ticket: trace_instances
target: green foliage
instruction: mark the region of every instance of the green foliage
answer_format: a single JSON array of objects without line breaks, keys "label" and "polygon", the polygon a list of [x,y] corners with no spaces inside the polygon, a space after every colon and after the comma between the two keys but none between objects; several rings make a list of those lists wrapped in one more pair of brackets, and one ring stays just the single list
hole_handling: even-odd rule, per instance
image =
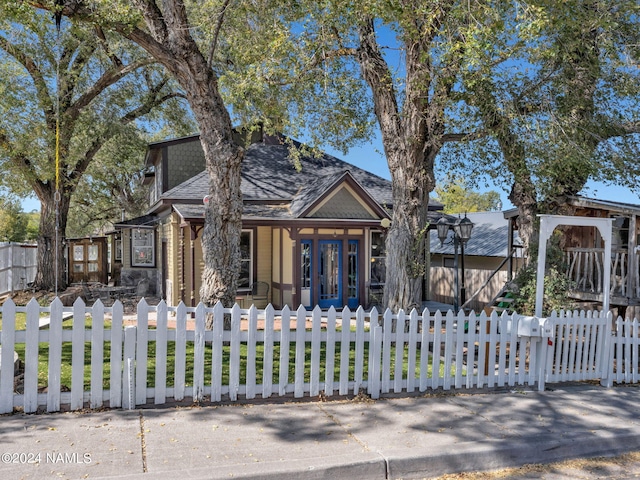
[{"label": "green foliage", "polygon": [[[62,234],[83,235],[100,229],[110,220],[119,220],[123,209],[132,214],[139,213],[145,202],[136,190],[135,175],[140,175],[145,147],[151,132],[163,131],[171,121],[166,133],[193,131],[193,117],[184,107],[182,95],[160,67],[139,48],[112,32],[88,24],[72,22],[65,18],[59,34],[49,13],[3,5],[0,10],[7,15],[0,22],[0,117],[12,121],[0,121],[0,166],[5,174],[0,179],[0,184],[18,196],[37,193],[39,198],[52,203],[56,174],[56,120],[59,120],[59,176],[61,195],[71,199],[71,218],[68,232],[66,212],[62,212]],[[29,238],[37,236],[37,229],[30,228]],[[119,2],[111,13],[121,10]]]},{"label": "green foliage", "polygon": [[[554,235],[550,240],[548,245],[544,286],[543,309],[543,316],[549,316],[552,311],[569,310],[575,308],[575,303],[569,296],[569,291],[575,286],[566,274],[566,266],[560,244],[559,235]],[[520,314],[527,315],[534,315],[535,311],[537,280],[537,263],[532,261],[519,271],[513,283],[517,286],[517,290],[512,308]],[[535,251],[531,258],[537,258]]]},{"label": "green foliage", "polygon": [[8,200],[0,205],[0,241],[7,242],[24,242],[27,238],[27,232],[28,220],[27,216],[23,213],[22,208],[19,202],[15,200]]},{"label": "green foliage", "polygon": [[581,191],[589,179],[618,184],[638,190],[640,139],[637,117],[640,111],[639,24],[640,3],[624,0],[611,7],[608,3],[595,0],[558,2],[553,0],[538,0],[525,4],[519,4],[517,10],[502,12],[506,27],[502,36],[496,36],[496,42],[510,47],[508,56],[500,55],[500,49],[475,50],[466,67],[459,93],[460,100],[452,120],[461,132],[468,132],[461,144],[449,145],[442,162],[446,169],[466,178],[489,177],[501,182],[518,186],[532,184],[535,188],[529,191],[540,203],[545,202],[544,210],[551,211],[567,196]]},{"label": "green foliage", "polygon": [[38,237],[39,233],[40,213],[36,212],[25,213],[27,220],[27,228],[26,241],[36,241]]},{"label": "green foliage", "polygon": [[465,213],[491,211],[498,210],[500,203],[500,196],[498,192],[494,191],[488,191],[484,193],[480,193],[472,190],[468,184],[462,179],[458,178],[450,181],[435,189],[436,195],[436,200],[443,204],[445,213]]},{"label": "green foliage", "polygon": [[134,126],[122,127],[120,132],[106,143],[87,170],[74,192],[70,209],[66,235],[70,237],[81,237],[111,229],[112,223],[120,220],[124,211],[125,218],[132,218],[142,214],[147,207],[147,187],[142,185],[144,156],[147,145],[147,141]]}]

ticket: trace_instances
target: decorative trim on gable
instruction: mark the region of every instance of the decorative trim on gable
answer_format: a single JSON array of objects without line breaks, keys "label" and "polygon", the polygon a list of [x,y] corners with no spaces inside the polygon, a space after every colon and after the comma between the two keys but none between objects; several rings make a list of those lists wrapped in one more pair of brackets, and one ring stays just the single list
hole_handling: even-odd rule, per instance
[{"label": "decorative trim on gable", "polygon": [[343,174],[330,185],[325,188],[324,191],[320,191],[314,200],[309,202],[296,216],[299,218],[304,217],[314,217],[321,208],[329,203],[334,196],[340,191],[346,188],[353,198],[365,209],[370,213],[370,218],[390,218],[389,213],[383,209],[359,183],[347,169]]},{"label": "decorative trim on gable", "polygon": [[369,206],[364,203],[353,189],[348,184],[342,184],[329,195],[324,198],[307,216],[309,218],[325,218],[348,219],[379,219],[379,217]]}]

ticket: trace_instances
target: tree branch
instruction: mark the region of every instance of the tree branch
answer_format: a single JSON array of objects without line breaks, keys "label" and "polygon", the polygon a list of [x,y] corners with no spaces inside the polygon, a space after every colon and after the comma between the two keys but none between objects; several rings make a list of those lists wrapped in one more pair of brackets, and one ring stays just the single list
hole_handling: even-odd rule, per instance
[{"label": "tree branch", "polygon": [[487,136],[490,133],[484,130],[478,130],[480,131],[465,133],[447,133],[442,136],[441,139],[443,143],[451,142],[470,141],[476,140]]},{"label": "tree branch", "polygon": [[16,59],[26,70],[32,79],[37,93],[38,102],[44,114],[46,123],[50,128],[55,126],[55,115],[56,111],[47,84],[43,75],[35,61],[17,46],[12,43],[4,37],[0,35],[0,48]]},{"label": "tree branch", "polygon": [[108,58],[111,60],[115,68],[119,68],[123,66],[123,64],[119,57],[112,52],[109,47],[106,37],[102,28],[100,25],[96,25],[95,28],[96,34],[103,49]]},{"label": "tree branch", "polygon": [[226,10],[230,3],[230,0],[225,0],[218,13],[213,39],[212,40],[209,49],[207,64],[211,69],[213,64],[213,59],[217,45],[219,34],[221,30]]},{"label": "tree branch", "polygon": [[120,68],[110,70],[104,73],[101,78],[96,81],[93,86],[81,95],[64,113],[72,120],[76,119],[79,115],[82,109],[90,103],[100,94],[109,87],[130,73],[141,67],[155,63],[155,60],[149,59],[144,59],[132,63],[128,65],[121,66]]},{"label": "tree branch", "polygon": [[[165,83],[163,80],[158,88],[152,89],[146,100],[143,104],[123,115],[120,119],[120,124],[126,125],[150,112],[154,108],[173,98],[186,98],[183,94],[176,92],[167,94],[161,97],[157,97],[156,95]],[[69,178],[73,182],[78,181],[88,167],[95,156],[105,143],[113,137],[115,132],[108,135],[97,136],[86,151],[82,158],[75,167]]]}]

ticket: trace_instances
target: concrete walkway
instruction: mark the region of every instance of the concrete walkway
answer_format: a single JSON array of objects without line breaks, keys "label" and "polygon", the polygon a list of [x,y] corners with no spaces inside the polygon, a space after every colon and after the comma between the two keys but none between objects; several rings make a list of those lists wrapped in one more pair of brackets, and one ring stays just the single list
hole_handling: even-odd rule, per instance
[{"label": "concrete walkway", "polygon": [[427,478],[460,471],[488,470],[531,463],[547,463],[563,459],[619,454],[640,449],[640,390],[636,387],[605,388],[588,384],[574,385],[551,386],[554,390],[540,393],[529,389],[503,390],[489,393],[437,394],[374,401],[364,398],[339,401],[273,403],[268,400],[251,404],[155,408],[33,415],[19,414],[0,416],[0,479],[36,478],[207,479],[398,479]]}]

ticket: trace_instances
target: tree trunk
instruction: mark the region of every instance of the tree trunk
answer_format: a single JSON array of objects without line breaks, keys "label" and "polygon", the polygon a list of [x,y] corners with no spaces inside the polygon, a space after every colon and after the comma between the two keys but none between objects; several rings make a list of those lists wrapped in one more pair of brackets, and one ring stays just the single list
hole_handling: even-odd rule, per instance
[{"label": "tree trunk", "polygon": [[530,189],[524,188],[523,184],[516,180],[509,195],[509,199],[518,209],[518,217],[516,221],[518,228],[518,232],[522,246],[522,252],[523,258],[528,258],[532,246],[538,243],[538,235],[539,229],[536,221],[538,209],[535,194]]},{"label": "tree trunk", "polygon": [[437,101],[430,103],[425,92],[431,79],[424,65],[424,52],[419,41],[405,45],[407,53],[406,67],[407,71],[404,111],[400,113],[390,71],[376,41],[373,19],[363,19],[359,29],[360,46],[357,57],[364,78],[372,90],[376,116],[380,127],[384,149],[392,178],[393,206],[392,223],[386,238],[387,263],[383,305],[393,310],[418,308],[422,305],[423,282],[426,272],[426,246],[428,227],[427,217],[429,194],[436,186],[433,168],[435,157],[440,149],[443,130],[442,118],[443,104]]},{"label": "tree trunk", "polygon": [[[37,192],[41,202],[40,230],[38,238],[37,265],[37,271],[35,279],[35,289],[59,292],[66,290],[64,246],[65,242],[65,233],[69,208],[69,198],[63,194],[60,199],[56,213],[55,190],[51,187]],[[56,276],[56,259],[57,261],[57,279]]]},{"label": "tree trunk", "polygon": [[185,8],[181,2],[166,2],[163,17],[148,4],[140,6],[146,16],[146,20],[155,38],[137,29],[121,28],[121,33],[137,43],[167,68],[187,94],[187,99],[198,124],[209,180],[209,200],[205,216],[205,226],[201,238],[204,260],[200,298],[206,305],[211,306],[220,300],[227,308],[234,304],[240,268],[240,246],[242,199],[240,187],[241,179],[241,166],[244,150],[233,142],[231,120],[220,94],[217,79],[191,35]]},{"label": "tree trunk", "polygon": [[384,303],[387,307],[395,311],[401,308],[408,309],[415,307],[420,308],[422,303],[423,283],[426,272],[426,242],[428,238],[428,221],[427,217],[429,194],[433,189],[434,183],[433,177],[416,157],[421,155],[417,152],[404,155],[402,150],[385,147],[389,164],[397,166],[391,170],[393,190],[393,213],[392,222],[386,240],[387,262]]}]

